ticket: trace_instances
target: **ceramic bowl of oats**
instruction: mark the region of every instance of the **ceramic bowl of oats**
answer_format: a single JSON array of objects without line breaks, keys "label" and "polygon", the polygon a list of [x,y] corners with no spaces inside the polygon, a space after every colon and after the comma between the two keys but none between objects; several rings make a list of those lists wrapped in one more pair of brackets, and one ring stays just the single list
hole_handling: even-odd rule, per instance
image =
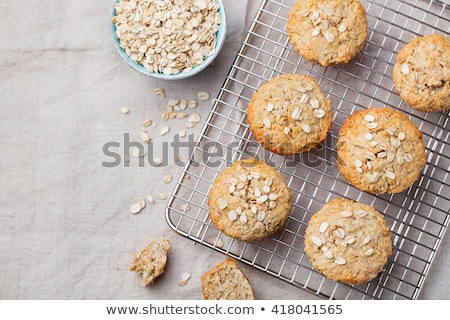
[{"label": "ceramic bowl of oats", "polygon": [[222,0],[115,0],[111,15],[111,29],[116,48],[123,59],[134,69],[146,75],[160,79],[173,80],[187,78],[199,73],[214,61],[223,46],[226,35],[226,18]]}]

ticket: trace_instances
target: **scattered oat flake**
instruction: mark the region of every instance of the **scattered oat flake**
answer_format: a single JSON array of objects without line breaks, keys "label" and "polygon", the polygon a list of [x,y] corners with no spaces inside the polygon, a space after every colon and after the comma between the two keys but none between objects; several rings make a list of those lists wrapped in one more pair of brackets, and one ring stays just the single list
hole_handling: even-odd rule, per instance
[{"label": "scattered oat flake", "polygon": [[122,113],[125,114],[129,113],[129,108],[127,107],[122,107],[121,110]]},{"label": "scattered oat flake", "polygon": [[177,119],[183,119],[187,117],[188,115],[188,113],[184,111],[177,113],[176,116]]},{"label": "scattered oat flake", "polygon": [[173,107],[179,104],[180,102],[180,100],[178,99],[169,99],[168,104],[167,104],[169,107]]},{"label": "scattered oat flake", "polygon": [[190,100],[189,102],[188,100],[187,107],[190,108],[196,108],[198,104],[196,100]]},{"label": "scattered oat flake", "polygon": [[147,143],[151,142],[151,137],[145,132],[141,132],[140,135],[143,142]]},{"label": "scattered oat flake", "polygon": [[135,147],[132,148],[132,153],[133,157],[137,158],[145,156],[146,154],[145,150]]},{"label": "scattered oat flake", "polygon": [[172,175],[169,174],[164,177],[164,182],[166,183],[170,183],[172,180]]},{"label": "scattered oat flake", "polygon": [[141,207],[141,209],[145,208],[146,204],[144,198],[140,197],[138,198],[138,202]]},{"label": "scattered oat flake", "polygon": [[152,204],[154,203],[154,199],[151,195],[147,195],[147,197],[146,197],[148,202]]},{"label": "scattered oat flake", "polygon": [[223,247],[223,242],[220,238],[216,237],[215,236],[212,240],[216,247],[221,248]]},{"label": "scattered oat flake", "polygon": [[170,112],[169,111],[165,111],[162,115],[161,117],[163,121],[167,121],[168,120],[170,116]]},{"label": "scattered oat flake", "polygon": [[181,99],[179,105],[179,107],[181,111],[185,110],[188,106],[188,100],[184,99]]},{"label": "scattered oat flake", "polygon": [[185,211],[189,211],[191,208],[191,206],[187,203],[183,204],[182,204],[180,208],[181,208],[181,210]]},{"label": "scattered oat flake", "polygon": [[158,193],[157,196],[157,198],[163,200],[167,198],[167,196],[163,193]]},{"label": "scattered oat flake", "polygon": [[139,213],[142,209],[142,207],[140,203],[138,202],[133,204],[130,207],[130,212],[134,214],[135,214]]},{"label": "scattered oat flake", "polygon": [[162,162],[162,159],[157,157],[158,158],[154,158],[153,160],[154,164],[158,166],[162,164],[163,160]]},{"label": "scattered oat flake", "polygon": [[197,93],[197,97],[200,101],[204,101],[209,99],[210,98],[210,94],[208,92],[204,91],[201,91]]},{"label": "scattered oat flake", "polygon": [[193,123],[199,123],[201,120],[201,118],[199,114],[195,112],[196,113],[194,113],[189,117],[188,122]]},{"label": "scattered oat flake", "polygon": [[170,131],[170,127],[168,126],[166,126],[162,128],[160,132],[161,136],[165,135],[166,134]]},{"label": "scattered oat flake", "polygon": [[166,97],[165,90],[162,88],[156,88],[152,91],[156,94],[159,95],[164,98]]},{"label": "scattered oat flake", "polygon": [[185,273],[182,274],[182,278],[180,282],[179,281],[179,286],[183,286],[187,284],[188,281],[191,277],[190,273],[185,272]]},{"label": "scattered oat flake", "polygon": [[146,119],[148,120],[144,121],[143,126],[146,127],[150,126],[152,123],[153,122],[152,119]]},{"label": "scattered oat flake", "polygon": [[188,122],[185,124],[185,128],[189,129],[194,127],[195,125],[195,123],[193,122]]}]

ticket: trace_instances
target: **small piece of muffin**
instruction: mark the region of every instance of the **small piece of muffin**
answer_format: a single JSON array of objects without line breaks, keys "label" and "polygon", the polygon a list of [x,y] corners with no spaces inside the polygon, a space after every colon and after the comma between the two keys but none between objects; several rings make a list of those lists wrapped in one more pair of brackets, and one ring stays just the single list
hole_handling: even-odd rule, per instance
[{"label": "small piece of muffin", "polygon": [[373,194],[398,193],[409,187],[417,180],[426,164],[426,152],[420,130],[403,114],[393,109],[387,108],[372,108],[354,112],[344,123],[340,131],[337,144],[337,166],[343,176],[352,184],[359,189]]},{"label": "small piece of muffin", "polygon": [[361,284],[372,280],[381,272],[392,252],[392,245],[391,234],[382,215],[372,207],[350,200],[339,198],[330,201],[314,214],[308,223],[305,233],[305,253],[314,268],[331,280],[343,282],[349,284]]},{"label": "small piece of muffin", "polygon": [[170,248],[170,241],[164,238],[159,238],[149,243],[143,248],[139,254],[134,256],[131,267],[130,266],[130,271],[135,271],[138,275],[142,275],[141,284],[142,286],[146,286],[154,283],[155,279],[164,273],[165,268],[167,260],[168,253]]},{"label": "small piece of muffin", "polygon": [[397,60],[393,70],[393,83],[401,98],[410,106],[415,109],[425,112],[440,112],[450,110],[450,38],[439,34],[429,34],[422,37],[418,37],[413,39],[401,49],[397,56]]},{"label": "small piece of muffin", "polygon": [[235,261],[229,258],[228,258],[213,268],[202,275],[201,279],[203,295],[205,300],[255,300],[253,289],[249,281],[244,274],[239,268]]},{"label": "small piece of muffin", "polygon": [[238,161],[218,175],[213,184],[209,193],[208,204],[210,211],[210,217],[215,226],[225,234],[233,238],[244,241],[254,241],[262,239],[278,231],[285,223],[289,215],[292,202],[291,193],[282,175],[274,168],[259,160],[252,158]]},{"label": "small piece of muffin", "polygon": [[289,39],[295,50],[306,59],[312,62],[323,66],[327,66],[347,63],[357,55],[362,49],[366,40],[368,30],[368,26],[365,8],[362,5],[358,0],[302,0],[295,3],[289,12],[287,26]]},{"label": "small piece of muffin", "polygon": [[274,78],[262,85],[254,94],[247,110],[247,116],[249,127],[255,139],[265,148],[279,154],[292,154],[307,151],[315,147],[326,138],[327,133],[332,125],[332,115],[331,102],[325,97],[316,81],[310,76],[295,74],[285,74]]}]

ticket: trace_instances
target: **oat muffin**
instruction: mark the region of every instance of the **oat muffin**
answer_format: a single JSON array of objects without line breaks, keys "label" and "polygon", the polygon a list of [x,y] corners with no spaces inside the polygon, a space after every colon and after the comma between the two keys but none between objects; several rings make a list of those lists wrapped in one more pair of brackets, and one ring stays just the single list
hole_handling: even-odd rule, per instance
[{"label": "oat muffin", "polygon": [[392,193],[399,193],[409,187],[417,180],[426,164],[426,151],[422,138],[422,134],[419,130],[408,118],[398,111],[388,108],[372,108],[354,112],[344,123],[340,131],[337,144],[337,165],[341,173],[348,181],[361,190],[375,194]]},{"label": "oat muffin", "polygon": [[276,169],[259,160],[251,158],[239,161],[224,170],[215,180],[209,193],[208,204],[210,211],[210,217],[215,226],[225,234],[233,238],[244,241],[254,241],[262,239],[278,231],[285,223],[289,215],[292,203],[291,192],[287,186],[284,178]]},{"label": "oat muffin", "polygon": [[203,295],[205,300],[255,300],[253,289],[248,279],[240,269],[234,260],[227,258],[226,260],[220,263],[213,268],[202,275],[201,279]]},{"label": "oat muffin", "polygon": [[332,125],[332,115],[331,102],[325,97],[316,81],[310,76],[295,74],[285,74],[274,78],[265,83],[255,92],[248,107],[247,116],[249,127],[255,139],[265,148],[273,152],[284,155],[305,152],[315,147],[326,138],[327,133]]},{"label": "oat muffin", "polygon": [[415,109],[425,112],[440,112],[450,110],[450,38],[437,34],[429,34],[422,37],[418,37],[413,39],[401,49],[397,56],[397,60],[393,70],[393,83],[401,98],[410,106]]},{"label": "oat muffin", "polygon": [[366,13],[365,9],[358,0],[304,0],[295,2],[289,13],[287,25],[288,35],[291,43],[295,50],[306,59],[312,62],[323,66],[327,66],[347,63],[357,55],[362,49],[366,40],[368,29]]},{"label": "oat muffin", "polygon": [[381,272],[392,252],[392,245],[391,234],[381,213],[377,211],[372,207],[352,200],[338,198],[327,203],[316,213],[312,217],[308,223],[305,233],[305,253],[314,268],[331,280],[351,284],[361,284],[372,280]]},{"label": "oat muffin", "polygon": [[143,248],[139,254],[135,254],[129,271],[135,271],[137,274],[142,276],[141,283],[142,286],[146,286],[154,283],[155,279],[164,273],[165,268],[167,261],[168,254],[170,247],[170,243],[168,239],[163,238],[159,238],[149,243]]}]

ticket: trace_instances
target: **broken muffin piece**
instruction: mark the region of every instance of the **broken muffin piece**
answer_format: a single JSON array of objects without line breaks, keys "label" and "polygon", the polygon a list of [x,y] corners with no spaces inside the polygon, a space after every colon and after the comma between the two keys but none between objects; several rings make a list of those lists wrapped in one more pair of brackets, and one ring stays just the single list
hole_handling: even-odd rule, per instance
[{"label": "broken muffin piece", "polygon": [[227,258],[226,260],[220,263],[210,270],[203,274],[201,279],[203,294],[205,300],[255,300],[253,289],[248,279],[240,269],[234,260]]},{"label": "broken muffin piece", "polygon": [[149,243],[143,248],[139,254],[135,254],[129,271],[135,271],[137,274],[142,276],[141,283],[142,286],[146,286],[154,283],[155,279],[164,273],[165,268],[170,247],[170,241],[164,238],[159,238]]}]

